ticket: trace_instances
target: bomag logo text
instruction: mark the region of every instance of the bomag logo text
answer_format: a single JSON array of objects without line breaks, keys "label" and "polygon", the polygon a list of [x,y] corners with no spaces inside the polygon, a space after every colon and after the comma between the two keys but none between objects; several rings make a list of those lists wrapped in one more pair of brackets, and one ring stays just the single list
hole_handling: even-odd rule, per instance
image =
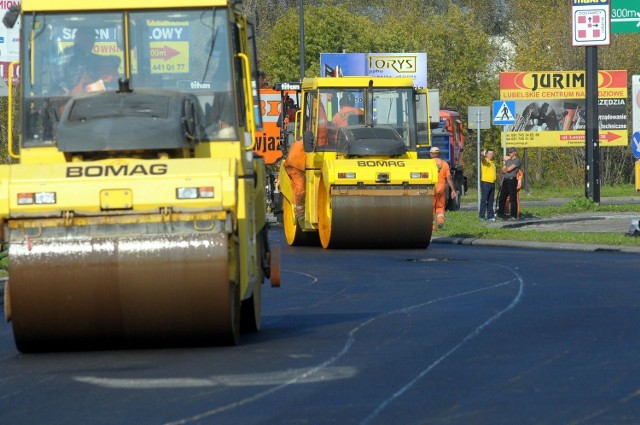
[{"label": "bomag logo text", "polygon": [[359,167],[405,167],[405,162],[396,160],[359,160],[357,163]]},{"label": "bomag logo text", "polygon": [[417,72],[417,56],[368,56],[369,68],[375,70],[393,69],[398,73],[413,73]]},{"label": "bomag logo text", "polygon": [[110,165],[102,166],[104,165],[78,166],[73,166],[67,167],[66,173],[66,177],[70,178],[87,177],[91,178],[96,177],[115,177],[136,176],[159,175],[163,175],[167,173],[167,164],[154,164],[147,167],[141,164],[131,166],[129,165],[117,165],[119,166]]}]

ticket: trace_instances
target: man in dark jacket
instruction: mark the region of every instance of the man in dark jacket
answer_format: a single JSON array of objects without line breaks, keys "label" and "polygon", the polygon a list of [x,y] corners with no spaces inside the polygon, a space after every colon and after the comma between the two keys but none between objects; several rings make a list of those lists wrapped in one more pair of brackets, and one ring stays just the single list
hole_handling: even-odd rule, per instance
[{"label": "man in dark jacket", "polygon": [[[503,164],[502,168],[503,178],[502,187],[500,191],[500,196],[498,210],[498,214],[499,218],[517,220],[518,218],[518,200],[517,185],[518,187],[517,175],[521,165],[521,161],[517,156],[517,151],[515,147],[508,148],[508,156],[503,158]],[[509,209],[510,217],[505,216],[506,204],[507,198],[509,198],[510,205]]]}]

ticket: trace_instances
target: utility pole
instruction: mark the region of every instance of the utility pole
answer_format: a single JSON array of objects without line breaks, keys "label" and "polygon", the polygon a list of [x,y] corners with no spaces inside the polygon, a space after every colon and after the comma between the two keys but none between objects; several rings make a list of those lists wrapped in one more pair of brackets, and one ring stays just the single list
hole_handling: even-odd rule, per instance
[{"label": "utility pole", "polygon": [[299,58],[300,68],[300,81],[304,80],[305,70],[305,53],[304,30],[304,1],[300,0],[299,5],[299,26],[300,54]]},{"label": "utility pole", "polygon": [[586,175],[585,196],[596,203],[600,203],[600,178],[599,125],[598,100],[598,77],[597,54],[597,46],[586,46],[586,53],[586,114],[585,157]]},{"label": "utility pole", "polygon": [[571,0],[572,6],[572,46],[585,46],[586,67],[585,76],[585,98],[586,121],[585,130],[585,198],[591,198],[594,203],[600,203],[600,163],[599,140],[598,85],[598,66],[597,45],[610,45],[611,19],[611,9],[610,4],[613,0],[586,1],[582,0]]}]

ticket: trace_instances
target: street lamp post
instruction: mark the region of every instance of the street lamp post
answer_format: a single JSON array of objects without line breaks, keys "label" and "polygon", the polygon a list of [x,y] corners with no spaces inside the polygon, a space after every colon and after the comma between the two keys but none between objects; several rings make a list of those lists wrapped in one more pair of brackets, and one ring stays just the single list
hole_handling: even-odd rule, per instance
[{"label": "street lamp post", "polygon": [[300,68],[300,81],[302,81],[304,77],[305,73],[305,54],[304,31],[304,1],[300,0],[299,7],[299,26],[300,54],[299,58]]}]

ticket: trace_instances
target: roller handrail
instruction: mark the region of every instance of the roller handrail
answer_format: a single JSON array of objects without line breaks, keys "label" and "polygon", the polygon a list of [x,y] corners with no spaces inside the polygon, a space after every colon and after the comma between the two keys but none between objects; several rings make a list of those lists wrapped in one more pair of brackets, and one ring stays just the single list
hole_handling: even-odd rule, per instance
[{"label": "roller handrail", "polygon": [[244,147],[244,151],[252,151],[255,147],[255,123],[253,115],[253,95],[251,81],[250,62],[248,56],[244,53],[237,53],[237,56],[242,60],[244,71],[246,78],[244,79],[245,83],[245,93],[247,93],[247,100],[245,109],[247,126],[251,134],[251,141],[250,145]]}]

